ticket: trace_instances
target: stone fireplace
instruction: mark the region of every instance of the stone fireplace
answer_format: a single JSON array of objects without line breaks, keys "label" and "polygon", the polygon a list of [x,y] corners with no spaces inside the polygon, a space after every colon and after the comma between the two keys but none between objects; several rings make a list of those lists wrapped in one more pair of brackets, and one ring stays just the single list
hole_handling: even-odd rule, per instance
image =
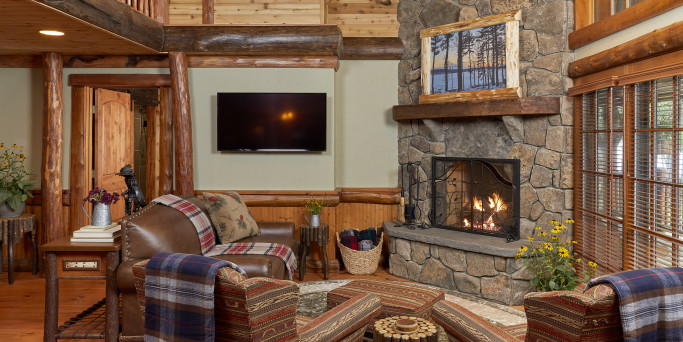
[{"label": "stone fireplace", "polygon": [[[505,237],[466,233],[460,230],[432,229],[419,230],[388,224],[387,231],[390,237],[390,272],[401,277],[445,287],[511,305],[519,305],[525,293],[531,290],[528,283],[529,275],[513,257],[536,226],[547,226],[551,220],[559,221],[573,217],[573,100],[565,95],[573,83],[567,75],[568,63],[573,60],[573,53],[567,46],[567,36],[573,28],[573,0],[401,0],[398,6],[399,34],[404,46],[404,54],[398,66],[398,105],[418,104],[421,92],[420,29],[516,10],[523,10],[520,25],[520,84],[522,97],[554,97],[560,100],[559,113],[551,115],[512,116],[505,114],[475,118],[440,118],[400,120],[398,136],[399,164],[418,163],[416,179],[421,182],[420,191],[413,191],[412,203],[417,203],[418,222],[439,224],[439,220],[448,220],[447,212],[431,185],[436,178],[432,161],[435,157],[493,159],[514,159],[519,161],[519,241],[507,242]],[[451,221],[462,221],[465,217],[452,216]],[[488,195],[477,199],[488,203]],[[464,203],[454,205],[464,207]]]}]

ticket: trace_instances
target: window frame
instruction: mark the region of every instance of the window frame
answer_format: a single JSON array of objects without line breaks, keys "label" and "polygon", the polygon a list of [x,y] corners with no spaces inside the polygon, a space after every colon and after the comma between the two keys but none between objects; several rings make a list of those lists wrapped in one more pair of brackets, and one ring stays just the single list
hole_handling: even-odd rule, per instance
[{"label": "window frame", "polygon": [[[576,49],[637,24],[677,7],[683,5],[683,0],[644,0],[621,11],[598,21],[594,21],[594,0],[575,0],[574,9],[575,31],[570,33],[568,39],[570,49]],[[612,0],[600,0],[610,3],[610,9]]]}]

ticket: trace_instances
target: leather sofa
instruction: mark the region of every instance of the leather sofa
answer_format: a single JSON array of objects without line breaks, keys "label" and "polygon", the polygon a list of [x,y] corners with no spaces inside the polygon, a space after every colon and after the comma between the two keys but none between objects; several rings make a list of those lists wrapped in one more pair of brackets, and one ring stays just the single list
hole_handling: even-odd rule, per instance
[{"label": "leather sofa", "polygon": [[[122,297],[122,340],[134,340],[141,339],[144,334],[144,326],[136,296],[135,284],[132,268],[135,263],[148,259],[160,252],[168,252],[192,254],[201,254],[199,241],[196,230],[184,214],[172,208],[160,204],[152,203],[130,216],[124,218],[121,223],[122,229],[122,261],[116,272],[116,283]],[[279,279],[288,279],[288,274],[284,263],[280,258],[273,256],[241,255],[224,255],[215,257],[236,263],[246,271],[248,277],[265,277]],[[295,225],[289,222],[257,222],[262,233],[258,236],[248,237],[237,242],[275,242],[288,245],[295,254],[299,245],[294,238]],[[205,210],[204,204],[193,196],[188,199]]]}]

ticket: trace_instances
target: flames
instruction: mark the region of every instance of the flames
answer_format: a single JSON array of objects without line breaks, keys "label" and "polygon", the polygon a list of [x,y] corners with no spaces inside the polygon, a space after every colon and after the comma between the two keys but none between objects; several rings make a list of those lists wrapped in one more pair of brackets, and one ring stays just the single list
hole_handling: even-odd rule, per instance
[{"label": "flames", "polygon": [[[486,230],[501,230],[496,225],[493,220],[493,215],[501,211],[507,210],[508,206],[503,201],[499,194],[495,193],[488,197],[488,205],[492,212],[488,219],[480,224],[474,224],[474,227]],[[484,212],[483,201],[474,196],[472,203],[472,207],[475,211]],[[463,225],[465,228],[469,228],[473,225],[467,219],[463,219]]]}]

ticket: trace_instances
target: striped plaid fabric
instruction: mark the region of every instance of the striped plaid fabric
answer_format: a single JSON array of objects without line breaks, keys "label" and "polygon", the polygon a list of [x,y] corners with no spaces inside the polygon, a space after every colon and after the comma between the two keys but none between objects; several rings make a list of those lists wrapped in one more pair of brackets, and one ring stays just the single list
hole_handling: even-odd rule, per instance
[{"label": "striped plaid fabric", "polygon": [[251,243],[233,243],[217,245],[205,255],[208,256],[212,256],[229,254],[233,254],[237,255],[241,254],[260,255],[269,255],[278,257],[283,260],[288,270],[290,280],[293,280],[293,274],[297,271],[296,259],[291,248],[285,245],[276,243],[253,242]]},{"label": "striped plaid fabric", "polygon": [[159,253],[150,259],[145,268],[145,341],[213,341],[215,337],[214,304],[214,287],[217,271],[222,267],[235,265],[226,261],[195,255],[175,253]]},{"label": "striped plaid fabric", "polygon": [[636,270],[617,273],[597,278],[590,281],[587,288],[601,283],[611,284],[619,300],[620,312],[625,341],[683,341],[683,268],[679,267],[671,268],[655,268]]},{"label": "striped plaid fabric", "polygon": [[191,202],[174,195],[168,194],[155,198],[152,202],[158,203],[175,209],[185,214],[195,227],[197,231],[200,243],[200,246],[203,256],[216,245],[216,237],[210,220],[203,212],[200,208]]},{"label": "striped plaid fabric", "polygon": [[[443,327],[449,337],[449,341],[478,342],[491,342],[495,341],[506,342],[524,341],[524,334],[517,332],[513,336],[507,331],[497,327],[463,307],[449,301],[443,300],[433,305],[432,317],[433,321]],[[520,328],[520,326],[515,326],[515,328]],[[525,330],[523,326],[520,329]]]}]

